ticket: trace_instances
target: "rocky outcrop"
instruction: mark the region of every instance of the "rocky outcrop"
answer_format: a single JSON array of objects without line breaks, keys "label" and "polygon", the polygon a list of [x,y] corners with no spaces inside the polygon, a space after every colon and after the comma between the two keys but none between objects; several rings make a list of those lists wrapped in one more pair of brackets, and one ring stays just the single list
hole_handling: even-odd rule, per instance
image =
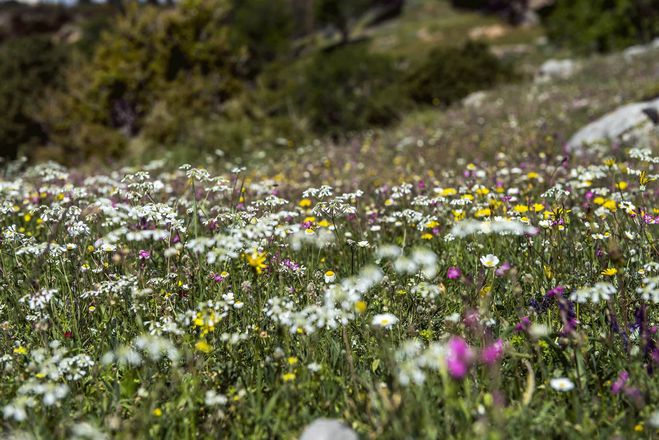
[{"label": "rocky outcrop", "polygon": [[632,143],[636,146],[647,146],[657,139],[659,132],[659,97],[651,101],[627,104],[607,114],[585,126],[572,136],[566,146],[569,151],[577,153],[585,151],[591,145],[603,142],[626,143]]}]

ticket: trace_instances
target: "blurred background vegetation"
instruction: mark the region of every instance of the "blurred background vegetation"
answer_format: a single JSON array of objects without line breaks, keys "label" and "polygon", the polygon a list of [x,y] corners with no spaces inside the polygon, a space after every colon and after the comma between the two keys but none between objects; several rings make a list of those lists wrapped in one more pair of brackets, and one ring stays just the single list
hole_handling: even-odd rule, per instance
[{"label": "blurred background vegetation", "polygon": [[338,141],[365,130],[399,124],[406,115],[427,107],[442,111],[472,93],[505,84],[527,81],[530,75],[525,63],[548,54],[583,55],[613,51],[638,43],[648,43],[659,35],[659,8],[656,0],[213,0],[147,1],[113,0],[106,3],[45,4],[29,5],[11,1],[0,4],[0,154],[9,159],[23,154],[34,160],[53,159],[67,163],[155,157],[168,150],[183,159],[218,150],[235,158],[270,149],[286,149],[320,137]]}]

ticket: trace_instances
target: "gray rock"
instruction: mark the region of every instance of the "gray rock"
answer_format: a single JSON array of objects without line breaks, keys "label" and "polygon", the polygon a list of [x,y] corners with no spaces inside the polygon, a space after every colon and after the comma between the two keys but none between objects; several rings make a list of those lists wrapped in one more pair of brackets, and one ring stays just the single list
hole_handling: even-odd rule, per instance
[{"label": "gray rock", "polygon": [[618,108],[587,125],[574,134],[567,144],[567,150],[579,153],[586,146],[602,142],[618,142],[629,143],[634,142],[636,146],[648,146],[659,134],[659,97],[651,101],[628,104]]},{"label": "gray rock", "polygon": [[358,440],[357,434],[350,428],[344,425],[342,421],[335,419],[327,419],[321,418],[316,420],[306,427],[299,440]]},{"label": "gray rock", "polygon": [[555,79],[565,79],[570,77],[577,71],[579,66],[575,61],[568,59],[561,60],[551,59],[544,62],[539,69],[535,78],[536,82],[546,82]]},{"label": "gray rock", "polygon": [[625,49],[622,53],[625,60],[628,61],[632,60],[636,56],[645,54],[651,51],[659,49],[659,37],[654,39],[651,43],[644,45],[637,45],[631,46]]}]

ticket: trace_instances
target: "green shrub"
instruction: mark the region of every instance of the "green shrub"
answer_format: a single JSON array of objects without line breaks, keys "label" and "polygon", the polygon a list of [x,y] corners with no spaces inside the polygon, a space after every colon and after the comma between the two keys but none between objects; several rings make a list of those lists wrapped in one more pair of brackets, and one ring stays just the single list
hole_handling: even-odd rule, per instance
[{"label": "green shrub", "polygon": [[189,122],[201,118],[216,119],[226,113],[226,103],[242,92],[248,55],[238,44],[229,24],[230,5],[226,0],[184,0],[174,8],[162,9],[150,6],[140,7],[133,4],[102,37],[90,61],[81,60],[67,72],[67,91],[50,96],[40,114],[41,120],[48,129],[53,141],[66,150],[76,153],[75,158],[80,159],[91,156],[120,156],[132,139],[140,138],[147,144],[174,148],[190,131]]},{"label": "green shrub", "polygon": [[489,88],[499,83],[515,79],[516,75],[512,67],[501,61],[491,53],[484,43],[469,42],[460,48],[438,48],[432,51],[423,63],[411,71],[406,80],[408,90],[411,97],[416,103],[438,105],[448,105],[464,97],[473,92]]},{"label": "green shrub", "polygon": [[393,60],[386,55],[371,53],[365,45],[360,43],[340,47],[330,52],[323,52],[316,54],[306,68],[302,84],[298,87],[296,101],[300,112],[308,118],[311,128],[318,133],[337,135],[344,131],[359,130],[373,126],[385,125],[397,120],[405,100],[397,84],[400,76]]},{"label": "green shrub", "polygon": [[659,11],[656,0],[557,0],[553,8],[545,20],[547,34],[551,41],[558,45],[570,47],[582,53],[597,52],[605,52],[622,48],[638,43],[648,42],[659,35]]},{"label": "green shrub", "polygon": [[276,59],[289,49],[292,36],[294,32],[294,22],[290,3],[286,0],[232,0],[232,23],[239,43],[247,48],[250,54],[249,61],[250,72],[256,73],[262,69],[263,65]]},{"label": "green shrub", "polygon": [[32,115],[33,105],[36,99],[42,95],[46,88],[55,86],[59,84],[60,72],[67,61],[67,48],[62,46],[56,46],[47,37],[37,36],[9,40],[0,46],[0,122],[0,156],[11,158],[15,157],[20,148],[44,142],[46,138],[46,134],[39,123]]}]

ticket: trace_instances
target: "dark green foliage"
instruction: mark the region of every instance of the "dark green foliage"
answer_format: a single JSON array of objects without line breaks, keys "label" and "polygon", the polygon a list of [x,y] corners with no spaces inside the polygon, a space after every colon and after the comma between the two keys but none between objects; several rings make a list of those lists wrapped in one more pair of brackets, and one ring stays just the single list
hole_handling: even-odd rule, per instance
[{"label": "dark green foliage", "polygon": [[328,25],[333,27],[341,33],[341,38],[344,43],[349,40],[350,23],[357,18],[367,10],[372,3],[368,0],[317,0],[315,4],[316,9],[315,14],[317,22],[321,25]]},{"label": "dark green foliage", "polygon": [[272,61],[286,52],[289,48],[294,29],[294,22],[290,3],[286,0],[233,0],[232,23],[239,42],[247,47],[250,53],[250,69],[255,72],[261,69],[265,63]]},{"label": "dark green foliage", "polygon": [[386,55],[369,52],[367,46],[359,43],[338,48],[328,53],[318,53],[306,68],[302,89],[298,91],[298,104],[302,113],[308,118],[312,128],[315,132],[337,135],[344,131],[359,130],[372,126],[386,125],[396,120],[404,100],[397,85],[399,74],[392,59]]},{"label": "dark green foliage", "polygon": [[90,61],[83,61],[68,71],[68,91],[50,97],[41,113],[43,121],[56,144],[79,154],[78,158],[95,155],[120,155],[127,145],[138,138],[142,144],[178,146],[182,140],[190,138],[190,130],[195,130],[201,119],[214,121],[229,112],[231,99],[241,92],[247,71],[246,64],[249,57],[237,44],[228,20],[230,10],[227,0],[187,0],[178,3],[176,8],[161,9],[151,6],[142,7],[130,6],[126,16],[121,17],[103,37]]},{"label": "dark green foliage", "polygon": [[659,35],[659,3],[655,0],[558,0],[545,21],[548,36],[555,44],[570,47],[582,53],[597,52],[605,52],[622,48],[638,43],[648,42]]},{"label": "dark green foliage", "polygon": [[500,60],[491,53],[487,45],[470,41],[460,48],[440,48],[433,50],[421,65],[412,70],[407,79],[407,85],[411,98],[418,103],[438,105],[448,105],[476,91],[490,88],[499,83],[517,78],[513,68]]},{"label": "dark green foliage", "polygon": [[67,58],[66,48],[54,45],[47,37],[36,36],[13,39],[0,46],[0,107],[2,114],[0,121],[0,156],[14,158],[20,147],[42,143],[47,139],[41,126],[31,115],[35,101],[43,94],[46,88],[57,85],[60,77],[59,73]]}]

